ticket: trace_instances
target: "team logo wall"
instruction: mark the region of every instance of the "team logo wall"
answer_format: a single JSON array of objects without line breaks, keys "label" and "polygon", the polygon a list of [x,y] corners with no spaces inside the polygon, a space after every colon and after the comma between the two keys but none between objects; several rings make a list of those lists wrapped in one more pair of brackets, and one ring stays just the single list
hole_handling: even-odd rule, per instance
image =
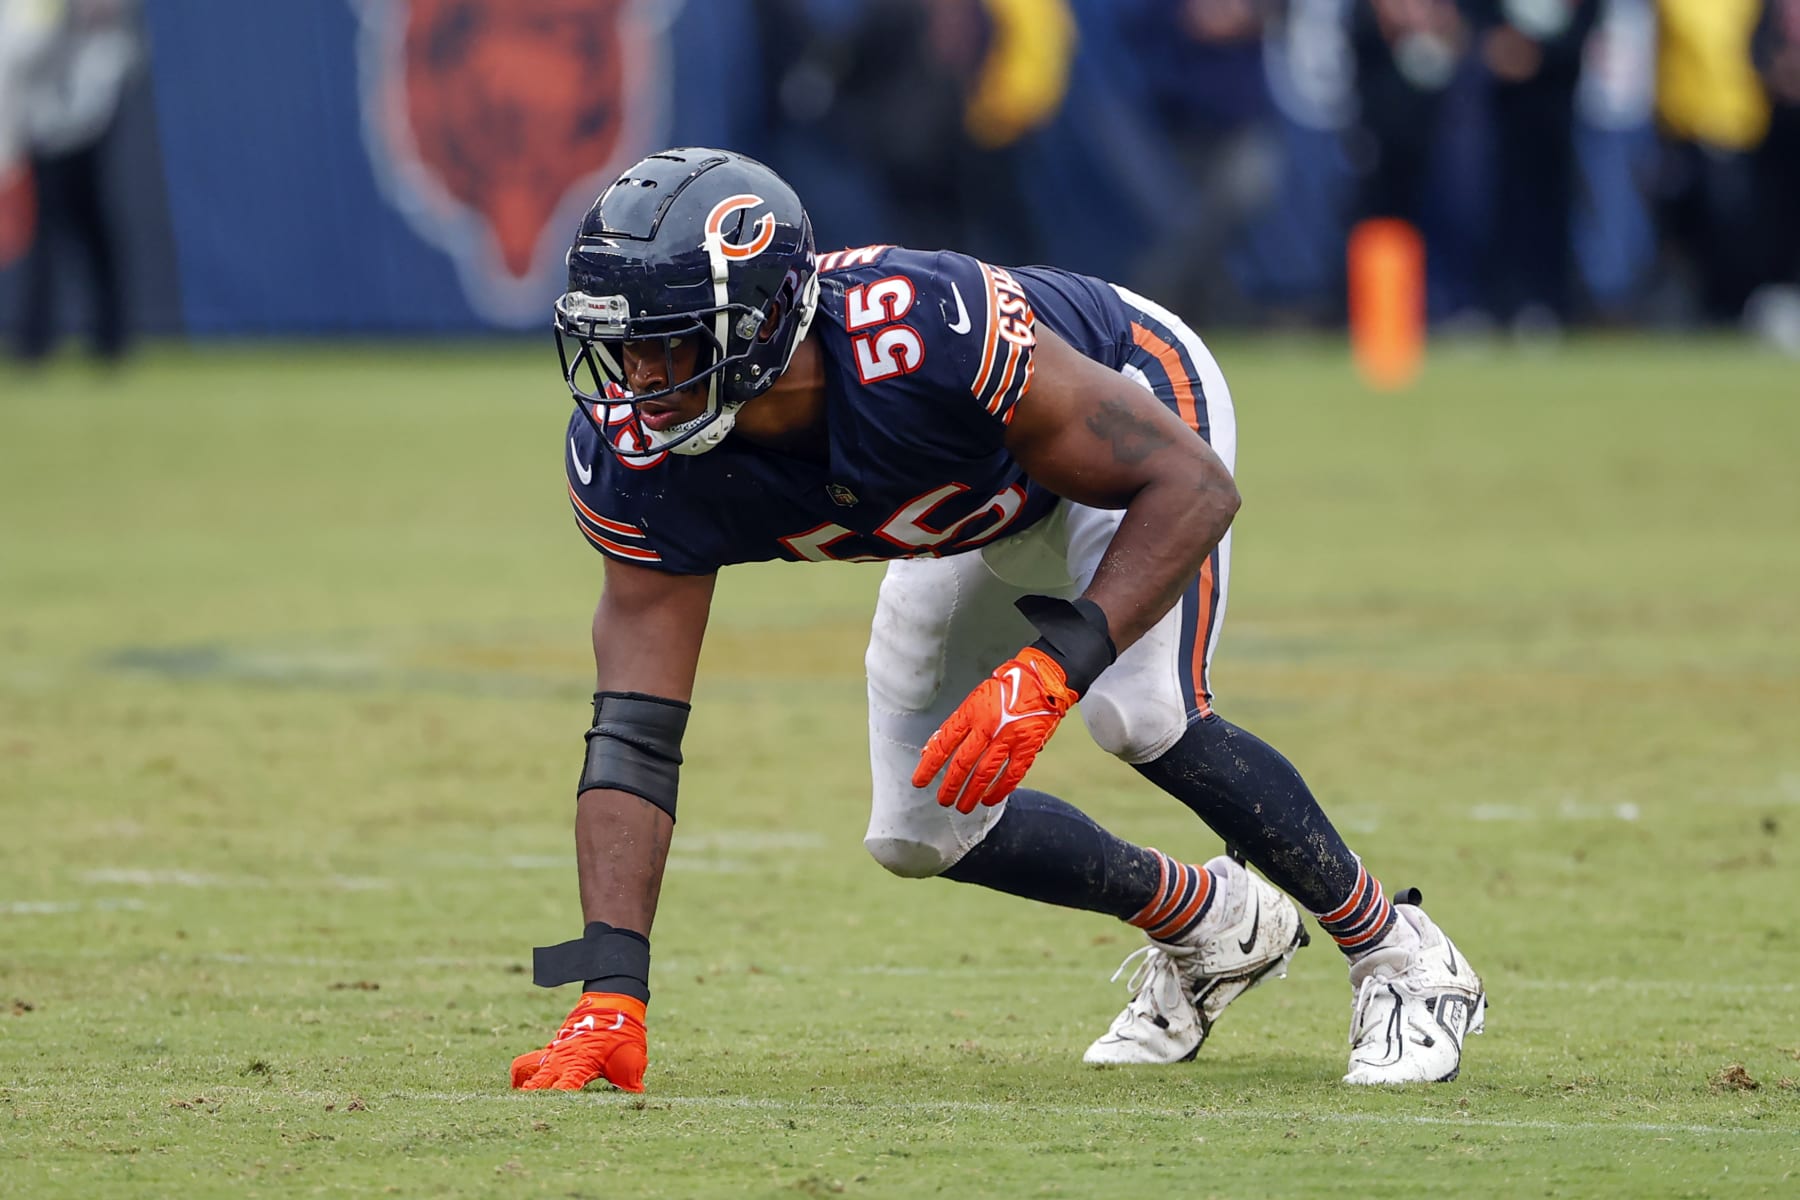
[{"label": "team logo wall", "polygon": [[627,166],[665,141],[668,121],[668,24],[681,4],[667,0],[352,0],[360,16],[359,63],[365,142],[381,188],[418,234],[452,256],[471,308],[492,323],[514,327],[541,323],[561,285],[568,239],[595,195]]}]

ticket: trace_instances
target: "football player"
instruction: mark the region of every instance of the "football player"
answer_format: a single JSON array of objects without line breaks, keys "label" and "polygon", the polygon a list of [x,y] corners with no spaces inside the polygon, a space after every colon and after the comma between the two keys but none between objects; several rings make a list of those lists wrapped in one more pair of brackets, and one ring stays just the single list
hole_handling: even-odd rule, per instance
[{"label": "football player", "polygon": [[[865,847],[884,868],[906,878],[939,877],[1118,918],[1142,930],[1126,1007],[1084,1053],[1088,1063],[1172,1063],[1193,1058],[1226,1005],[1286,964],[1308,939],[1292,895],[1346,954],[1356,997],[1347,1083],[1406,1083],[1454,1078],[1465,1035],[1482,1027],[1486,999],[1479,977],[1409,893],[1390,897],[1344,843],[1294,768],[1274,749],[1213,711],[1207,671],[1227,601],[1236,429],[1228,386],[1200,337],[1155,303],[1098,280],[1044,267],[1004,269],[961,254],[875,246],[816,256],[809,218],[791,188],[765,166],[728,151],[684,148],[648,156],[607,188],[586,215],[568,255],[569,283],[553,317],[565,378],[577,403],[563,450],[575,521],[606,564],[592,629],[598,688],[577,799],[576,837],[584,935],[535,952],[538,985],[583,984],[580,1001],[549,1045],[513,1061],[514,1087],[576,1089],[599,1077],[636,1092],[645,1074],[650,934],[674,822],[681,743],[717,570],[744,561],[887,561],[866,658],[873,794]],[[1034,758],[1076,702],[1093,740],[1191,809],[1276,886],[1228,855],[1198,865],[1118,838],[1062,798],[1020,786]]]}]

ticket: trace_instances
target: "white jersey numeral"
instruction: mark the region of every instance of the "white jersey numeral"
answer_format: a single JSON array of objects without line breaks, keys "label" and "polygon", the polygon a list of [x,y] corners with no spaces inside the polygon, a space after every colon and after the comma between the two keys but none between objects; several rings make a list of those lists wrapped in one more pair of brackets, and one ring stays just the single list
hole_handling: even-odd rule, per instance
[{"label": "white jersey numeral", "polygon": [[915,330],[905,325],[883,327],[879,333],[861,336],[852,340],[860,382],[867,384],[917,370],[923,363],[925,351],[923,340]]}]

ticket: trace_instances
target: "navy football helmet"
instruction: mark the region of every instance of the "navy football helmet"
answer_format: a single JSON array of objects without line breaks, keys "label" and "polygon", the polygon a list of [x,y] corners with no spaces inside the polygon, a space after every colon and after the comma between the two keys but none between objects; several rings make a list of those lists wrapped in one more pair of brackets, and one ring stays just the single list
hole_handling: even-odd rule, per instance
[{"label": "navy football helmet", "polygon": [[[717,445],[732,427],[738,407],[773,386],[809,329],[819,300],[814,240],[810,219],[791,187],[765,165],[733,152],[704,148],[678,148],[647,156],[605,189],[586,214],[567,257],[569,290],[555,302],[554,328],[564,376],[577,405],[617,453],[627,458],[700,453]],[[705,386],[707,401],[703,414],[664,431],[639,423],[634,405],[694,386]],[[670,386],[640,395],[629,394],[622,349],[626,343],[661,343]],[[695,373],[676,382],[671,346],[690,338],[700,345]],[[607,437],[604,426],[625,419],[637,436]]]}]

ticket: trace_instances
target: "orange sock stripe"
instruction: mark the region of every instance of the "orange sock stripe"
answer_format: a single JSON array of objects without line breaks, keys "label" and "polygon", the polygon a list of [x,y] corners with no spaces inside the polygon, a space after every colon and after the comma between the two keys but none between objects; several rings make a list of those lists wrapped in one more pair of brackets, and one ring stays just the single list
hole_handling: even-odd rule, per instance
[{"label": "orange sock stripe", "polygon": [[1160,852],[1152,849],[1151,853],[1156,853],[1159,867],[1159,878],[1157,887],[1150,900],[1139,912],[1128,918],[1127,923],[1141,928],[1150,918],[1153,913],[1163,901],[1170,874],[1171,860]]},{"label": "orange sock stripe", "polygon": [[1365,869],[1359,866],[1359,874],[1357,882],[1350,895],[1343,905],[1329,913],[1317,915],[1317,918],[1323,925],[1342,920],[1354,912],[1360,903],[1372,878]]},{"label": "orange sock stripe", "polygon": [[1339,940],[1355,937],[1365,932],[1374,924],[1378,924],[1384,911],[1388,906],[1378,881],[1369,902],[1362,911],[1350,918],[1327,927],[1334,937]]},{"label": "orange sock stripe", "polygon": [[1194,921],[1205,907],[1210,895],[1212,884],[1211,874],[1203,868],[1194,868],[1198,881],[1193,899],[1174,916],[1153,929],[1145,930],[1151,937],[1165,940],[1181,933]]},{"label": "orange sock stripe", "polygon": [[1359,946],[1375,938],[1386,929],[1391,913],[1391,906],[1384,898],[1376,911],[1378,918],[1363,932],[1351,936],[1339,937],[1333,936],[1339,946],[1347,949]]},{"label": "orange sock stripe", "polygon": [[1169,886],[1160,906],[1147,917],[1143,927],[1147,928],[1161,924],[1180,908],[1193,889],[1194,883],[1190,869],[1171,860],[1171,877]]}]

